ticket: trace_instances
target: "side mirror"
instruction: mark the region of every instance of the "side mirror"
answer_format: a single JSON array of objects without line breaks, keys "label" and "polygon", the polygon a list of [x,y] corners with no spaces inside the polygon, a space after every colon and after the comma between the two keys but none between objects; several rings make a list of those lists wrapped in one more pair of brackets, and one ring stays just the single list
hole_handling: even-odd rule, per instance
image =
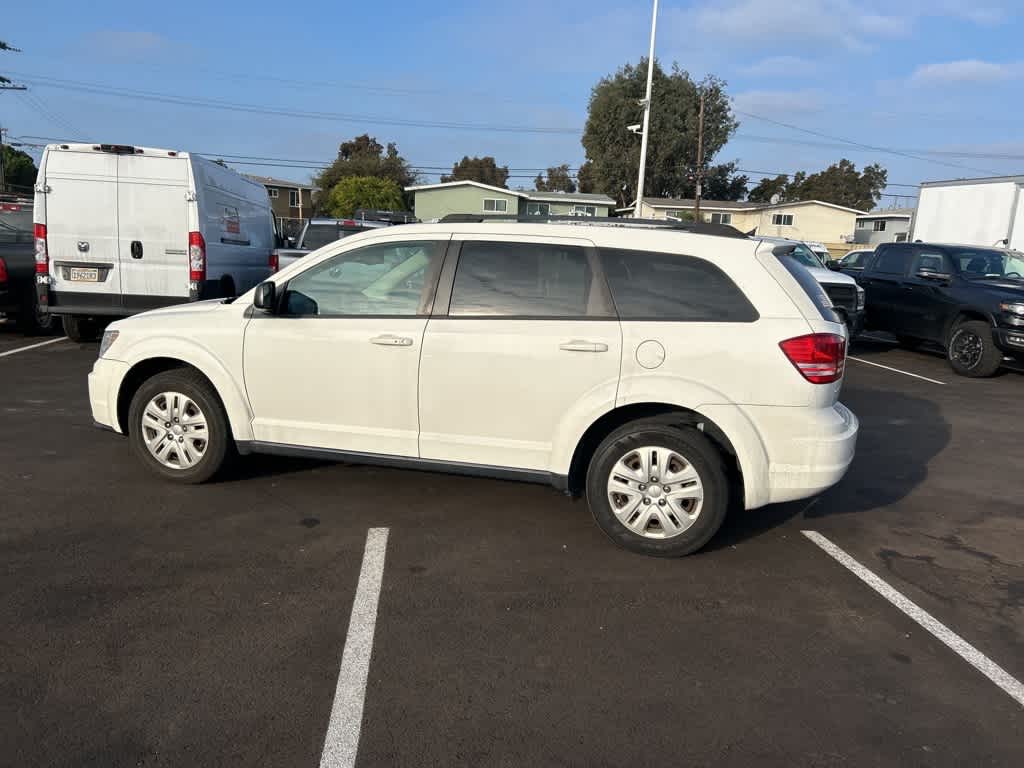
[{"label": "side mirror", "polygon": [[258,309],[272,313],[276,310],[276,284],[271,281],[267,281],[260,284],[256,287],[253,305]]},{"label": "side mirror", "polygon": [[829,270],[837,272],[841,271],[842,266],[840,261],[836,260],[830,260],[826,265]]}]

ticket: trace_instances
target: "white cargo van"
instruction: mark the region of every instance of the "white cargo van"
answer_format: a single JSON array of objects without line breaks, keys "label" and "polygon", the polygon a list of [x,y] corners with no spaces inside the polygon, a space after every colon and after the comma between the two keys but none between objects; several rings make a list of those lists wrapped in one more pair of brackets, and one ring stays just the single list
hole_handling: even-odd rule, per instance
[{"label": "white cargo van", "polygon": [[35,189],[36,271],[40,304],[48,305],[50,313],[62,316],[66,334],[76,341],[95,338],[104,320],[189,301],[238,295],[271,275],[271,257],[275,244],[273,220],[266,188],[217,163],[187,152],[121,145],[51,144],[44,149]]}]

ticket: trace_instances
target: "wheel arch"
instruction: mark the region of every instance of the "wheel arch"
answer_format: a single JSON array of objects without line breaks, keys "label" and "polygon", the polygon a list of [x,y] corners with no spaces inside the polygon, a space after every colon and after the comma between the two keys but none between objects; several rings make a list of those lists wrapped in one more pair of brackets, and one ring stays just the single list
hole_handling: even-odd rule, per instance
[{"label": "wheel arch", "polygon": [[991,313],[972,306],[961,306],[951,313],[944,329],[943,338],[943,345],[947,344],[954,328],[964,321],[975,320],[985,322],[994,328],[996,325],[995,319]]}]

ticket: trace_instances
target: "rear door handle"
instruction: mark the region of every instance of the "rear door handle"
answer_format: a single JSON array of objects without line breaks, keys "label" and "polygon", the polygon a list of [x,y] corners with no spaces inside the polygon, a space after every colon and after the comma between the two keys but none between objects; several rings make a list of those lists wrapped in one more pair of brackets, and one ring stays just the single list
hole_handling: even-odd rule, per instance
[{"label": "rear door handle", "polygon": [[370,339],[371,343],[379,345],[390,346],[400,346],[404,347],[413,345],[413,338],[398,336],[391,334],[383,334]]},{"label": "rear door handle", "polygon": [[579,352],[604,352],[608,351],[608,345],[600,342],[591,342],[580,340],[573,340],[568,342],[561,344],[559,348],[564,351]]}]

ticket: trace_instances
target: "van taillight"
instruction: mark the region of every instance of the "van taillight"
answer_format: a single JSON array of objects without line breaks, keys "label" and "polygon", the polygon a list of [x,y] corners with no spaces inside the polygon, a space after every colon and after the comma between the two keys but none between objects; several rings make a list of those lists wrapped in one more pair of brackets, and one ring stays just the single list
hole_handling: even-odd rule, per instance
[{"label": "van taillight", "polygon": [[45,224],[35,223],[34,228],[35,254],[35,270],[36,274],[45,275],[49,274],[49,262],[47,242],[47,229]]},{"label": "van taillight", "polygon": [[193,231],[188,234],[189,272],[190,289],[196,291],[201,288],[206,279],[206,247],[204,239],[201,233],[197,231]]},{"label": "van taillight", "polygon": [[838,334],[816,333],[793,338],[780,343],[780,347],[788,359],[809,382],[817,384],[826,384],[838,381],[843,376],[846,354],[846,339]]},{"label": "van taillight", "polygon": [[275,252],[271,252],[269,258],[269,266],[272,273],[278,272],[279,268],[279,255]]}]

